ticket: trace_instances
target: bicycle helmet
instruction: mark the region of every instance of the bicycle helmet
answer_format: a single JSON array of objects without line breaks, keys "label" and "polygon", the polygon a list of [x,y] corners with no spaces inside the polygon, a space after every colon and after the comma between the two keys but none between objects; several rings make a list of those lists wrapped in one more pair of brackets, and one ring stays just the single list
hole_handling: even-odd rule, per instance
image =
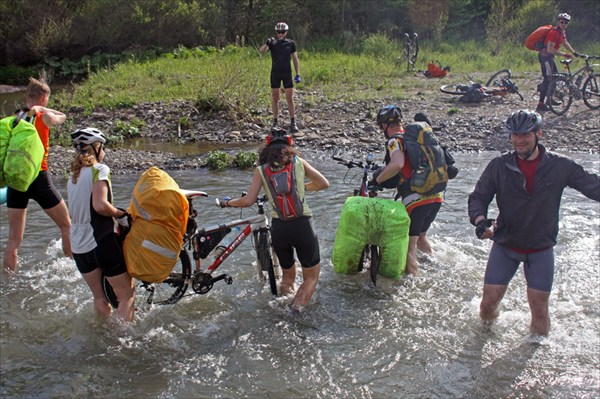
[{"label": "bicycle helmet", "polygon": [[288,31],[289,27],[288,26],[285,22],[278,22],[275,27],[275,30],[278,31]]},{"label": "bicycle helmet", "polygon": [[569,14],[565,13],[561,13],[557,15],[557,20],[563,20],[570,21],[571,17]]},{"label": "bicycle helmet", "polygon": [[536,112],[527,109],[523,109],[518,111],[513,112],[508,118],[505,125],[506,131],[510,134],[528,133],[533,131],[537,131],[542,125],[542,118],[540,114]]},{"label": "bicycle helmet", "polygon": [[270,132],[266,139],[266,145],[268,146],[272,144],[282,144],[293,145],[293,141],[292,137],[288,132],[288,131],[282,128],[277,127],[273,127]]},{"label": "bicycle helmet", "polygon": [[387,106],[383,108],[378,112],[376,121],[380,125],[384,123],[388,123],[392,121],[400,121],[402,118],[402,114],[400,109],[396,106],[390,105],[392,106]]},{"label": "bicycle helmet", "polygon": [[108,141],[106,137],[99,129],[86,127],[77,130],[71,134],[72,143],[75,148],[82,149],[87,146],[95,142],[99,142],[103,144]]}]

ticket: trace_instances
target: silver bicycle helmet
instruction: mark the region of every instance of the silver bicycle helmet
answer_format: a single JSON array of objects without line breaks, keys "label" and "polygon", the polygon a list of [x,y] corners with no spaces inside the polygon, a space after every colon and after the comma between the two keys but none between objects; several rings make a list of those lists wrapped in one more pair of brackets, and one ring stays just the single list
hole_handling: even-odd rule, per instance
[{"label": "silver bicycle helmet", "polygon": [[396,106],[390,105],[392,106],[387,106],[383,108],[378,112],[376,121],[380,125],[384,123],[388,123],[392,121],[400,121],[402,118],[402,114],[400,109]]},{"label": "silver bicycle helmet", "polygon": [[523,109],[518,111],[513,112],[508,118],[505,124],[506,132],[510,134],[517,133],[528,133],[533,131],[537,131],[542,125],[542,118],[540,114],[536,112],[527,109]]},{"label": "silver bicycle helmet", "polygon": [[77,130],[71,134],[72,143],[75,148],[81,149],[95,142],[99,142],[103,144],[107,142],[107,138],[99,129],[86,127]]},{"label": "silver bicycle helmet", "polygon": [[570,21],[571,17],[569,14],[565,13],[561,13],[557,15],[557,20],[563,20]]}]

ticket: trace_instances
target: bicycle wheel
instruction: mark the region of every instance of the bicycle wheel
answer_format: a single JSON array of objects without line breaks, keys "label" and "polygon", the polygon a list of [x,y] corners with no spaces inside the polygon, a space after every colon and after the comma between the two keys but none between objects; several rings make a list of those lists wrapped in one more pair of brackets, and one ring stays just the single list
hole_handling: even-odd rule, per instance
[{"label": "bicycle wheel", "polygon": [[404,59],[407,64],[407,71],[408,71],[410,67],[410,63],[411,53],[412,52],[411,47],[412,49],[411,39],[408,33],[405,33],[404,40],[403,51],[403,55]]},{"label": "bicycle wheel", "polygon": [[257,259],[262,271],[266,271],[268,278],[271,293],[275,296],[277,295],[277,279],[275,273],[271,251],[270,231],[265,229],[258,232],[256,251],[257,253]]},{"label": "bicycle wheel", "polygon": [[189,255],[186,250],[181,249],[178,260],[169,276],[161,283],[153,284],[154,291],[149,294],[150,298],[146,298],[146,304],[173,304],[179,301],[184,295],[189,285],[191,278],[191,263]]},{"label": "bicycle wheel", "polygon": [[417,32],[413,34],[412,46],[412,50],[410,56],[410,63],[414,70],[414,64],[415,66],[417,60],[419,49],[418,37]]},{"label": "bicycle wheel", "polygon": [[492,86],[497,87],[501,87],[502,85],[502,80],[505,79],[511,79],[512,75],[511,70],[509,69],[502,69],[492,75],[486,83],[485,87]]},{"label": "bicycle wheel", "polygon": [[546,101],[551,111],[557,115],[564,115],[569,109],[573,100],[573,94],[570,81],[564,77],[560,76],[551,81],[548,88]]},{"label": "bicycle wheel", "polygon": [[586,80],[583,86],[583,99],[585,104],[591,109],[596,109],[600,108],[600,74],[591,74]]},{"label": "bicycle wheel", "polygon": [[[172,304],[177,302],[182,298],[186,291],[191,278],[191,263],[188,253],[182,249],[177,262],[169,276],[161,283],[153,284],[142,282],[136,282],[136,301],[139,308],[141,304],[148,306],[154,304]],[[104,293],[112,308],[118,308],[118,301],[115,293],[107,278],[104,275],[102,279]]]},{"label": "bicycle wheel", "polygon": [[370,278],[374,285],[376,285],[377,277],[379,268],[380,260],[379,248],[375,245],[371,245],[370,248]]},{"label": "bicycle wheel", "polygon": [[447,94],[458,95],[464,95],[468,90],[468,86],[459,84],[451,84],[447,85],[444,85],[440,87],[440,91]]}]

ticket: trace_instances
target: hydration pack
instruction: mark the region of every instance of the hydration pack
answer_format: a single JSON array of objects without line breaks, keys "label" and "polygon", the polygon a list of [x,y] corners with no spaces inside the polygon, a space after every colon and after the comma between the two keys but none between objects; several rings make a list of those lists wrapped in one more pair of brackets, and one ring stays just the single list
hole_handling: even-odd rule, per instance
[{"label": "hydration pack", "polygon": [[421,195],[430,195],[445,191],[448,181],[448,166],[446,162],[446,153],[437,140],[430,125],[425,122],[415,122],[405,126],[405,133],[399,136],[403,141],[412,169],[412,175],[409,182],[404,184],[410,184],[410,190]]},{"label": "hydration pack", "polygon": [[26,114],[22,113],[18,116],[12,116],[4,118],[0,121],[0,187],[4,186],[8,186],[18,191],[25,192],[36,178],[39,173],[44,155],[44,146],[34,125],[20,118]]},{"label": "hydration pack", "polygon": [[539,51],[543,49],[544,45],[545,39],[547,35],[553,27],[552,25],[545,25],[539,27],[532,32],[526,39],[524,44],[526,48],[530,50]]},{"label": "hydration pack", "polygon": [[281,170],[273,171],[269,165],[265,164],[260,167],[262,171],[270,193],[273,200],[278,217],[283,221],[294,219],[303,215],[304,209],[303,201],[300,198],[296,185],[296,167],[297,157],[294,157],[293,161],[286,164]]}]

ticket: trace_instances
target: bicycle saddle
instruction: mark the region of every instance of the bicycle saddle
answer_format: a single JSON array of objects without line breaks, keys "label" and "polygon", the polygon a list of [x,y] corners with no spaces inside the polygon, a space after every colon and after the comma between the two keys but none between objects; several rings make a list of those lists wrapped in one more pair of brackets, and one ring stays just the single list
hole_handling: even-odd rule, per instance
[{"label": "bicycle saddle", "polygon": [[208,195],[207,193],[200,191],[190,190],[180,189],[180,192],[184,195],[189,199],[191,198],[200,196],[207,197]]},{"label": "bicycle saddle", "polygon": [[570,59],[564,59],[560,61],[561,63],[565,65],[569,65],[573,60],[572,58]]}]

